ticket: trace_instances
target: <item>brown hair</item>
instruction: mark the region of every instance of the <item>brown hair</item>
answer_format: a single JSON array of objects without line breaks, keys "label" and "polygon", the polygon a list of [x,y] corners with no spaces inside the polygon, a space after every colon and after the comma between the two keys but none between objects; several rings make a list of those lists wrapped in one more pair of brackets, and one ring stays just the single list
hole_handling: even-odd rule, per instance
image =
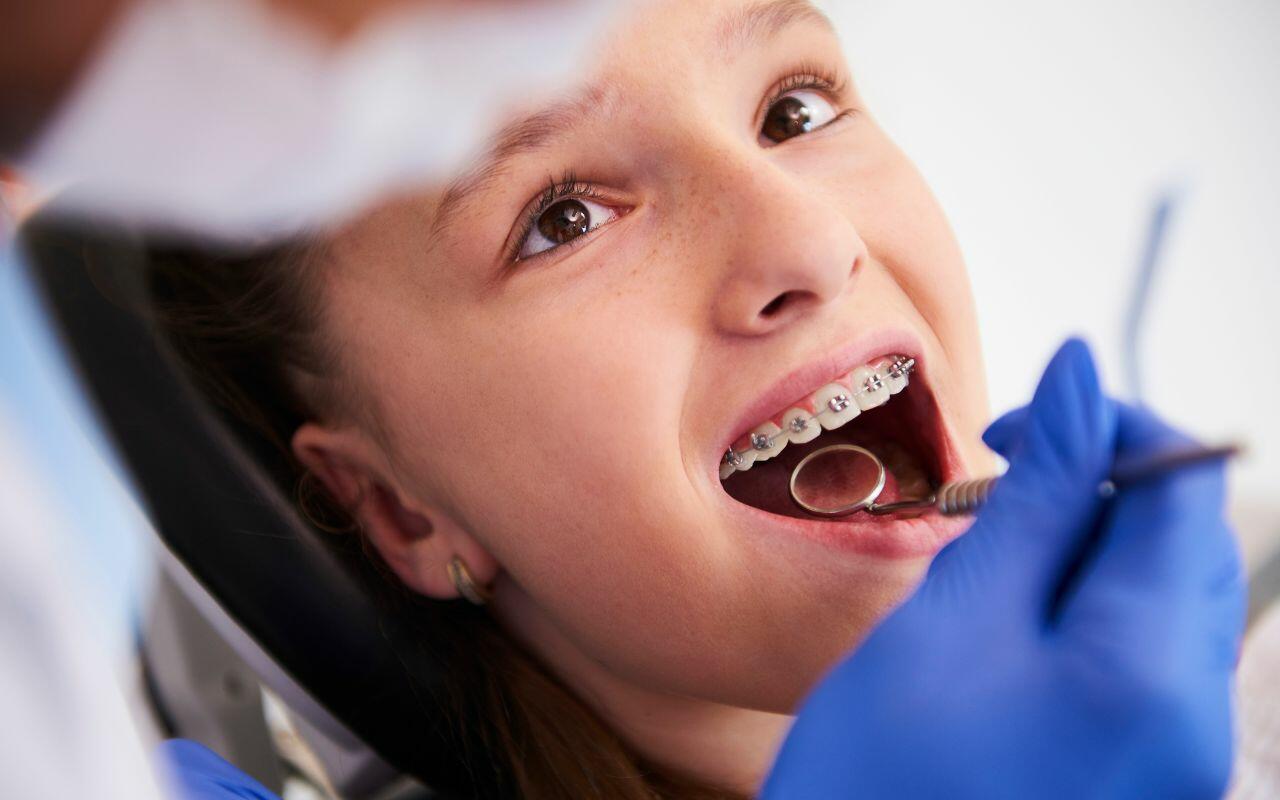
[{"label": "brown hair", "polygon": [[[299,387],[303,375],[323,379],[333,360],[318,343],[318,273],[325,254],[320,244],[300,242],[246,255],[228,255],[190,248],[154,248],[149,259],[148,278],[157,324],[186,365],[196,386],[217,406],[282,489],[297,497],[302,513],[318,527],[334,532],[333,548],[355,568],[377,573],[374,588],[386,612],[411,619],[411,627],[422,633],[417,643],[448,654],[446,702],[431,712],[441,715],[462,752],[479,797],[503,797],[629,800],[738,800],[741,796],[646,762],[530,653],[507,635],[487,613],[463,603],[431,601],[401,586],[358,533],[349,519],[295,459],[289,443],[301,423],[314,417],[324,397],[305,397]],[[417,648],[409,644],[401,660],[412,672]]]}]

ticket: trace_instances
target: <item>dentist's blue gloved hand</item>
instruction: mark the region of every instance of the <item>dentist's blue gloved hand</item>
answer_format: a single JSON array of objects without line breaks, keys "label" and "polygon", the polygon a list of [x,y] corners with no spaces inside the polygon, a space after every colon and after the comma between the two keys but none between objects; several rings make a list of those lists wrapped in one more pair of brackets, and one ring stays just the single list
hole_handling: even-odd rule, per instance
[{"label": "dentist's blue gloved hand", "polygon": [[158,751],[163,771],[172,777],[172,783],[177,793],[174,800],[279,800],[278,796],[204,746],[191,741],[176,739],[162,743]]},{"label": "dentist's blue gloved hand", "polygon": [[1145,412],[1104,399],[1091,358],[1084,344],[1072,340],[1054,356],[1029,407],[1002,418],[984,438],[1011,466],[968,533],[941,552],[919,590],[821,683],[805,703],[765,786],[764,798],[1161,798],[1220,798],[1229,777],[1232,751],[1230,693],[1244,616],[1244,587],[1235,541],[1223,518],[1223,467],[1216,463],[1186,468],[1122,488],[1110,501],[1097,493],[1118,454],[1138,454],[1187,443],[1185,438]]}]

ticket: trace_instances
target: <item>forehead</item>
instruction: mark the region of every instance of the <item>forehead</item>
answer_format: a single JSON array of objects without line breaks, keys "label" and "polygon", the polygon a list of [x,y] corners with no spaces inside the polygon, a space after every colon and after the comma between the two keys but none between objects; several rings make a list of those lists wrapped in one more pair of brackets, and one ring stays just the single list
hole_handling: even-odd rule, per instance
[{"label": "forehead", "polygon": [[[626,39],[645,35],[686,47],[692,45],[711,55],[729,61],[757,41],[768,39],[779,30],[793,24],[810,23],[830,28],[831,24],[825,15],[807,0],[655,0],[638,3],[631,16],[623,18],[614,34],[615,44],[626,50]],[[653,46],[653,42],[645,41],[646,47]]]},{"label": "forehead", "polygon": [[591,110],[608,112],[607,103],[638,83],[665,83],[680,75],[666,68],[696,66],[714,69],[731,67],[734,63],[760,45],[766,44],[788,28],[806,25],[834,32],[829,19],[808,0],[636,0],[621,13],[593,51],[589,63],[581,64],[577,74],[566,77],[564,85],[538,96],[535,103],[513,109],[507,124],[492,140],[495,145],[506,143],[508,133],[528,117],[539,117],[567,123]]},{"label": "forehead", "polygon": [[656,80],[673,62],[697,56],[726,68],[754,46],[768,41],[787,28],[804,24],[832,32],[831,21],[807,0],[641,0],[619,21],[600,48],[596,63],[585,68],[585,78],[539,107],[516,114],[491,138],[481,157],[442,190],[434,216],[433,233],[441,233],[462,210],[469,197],[477,197],[499,179],[513,160],[547,149],[585,120],[605,114],[638,78],[657,75]]}]

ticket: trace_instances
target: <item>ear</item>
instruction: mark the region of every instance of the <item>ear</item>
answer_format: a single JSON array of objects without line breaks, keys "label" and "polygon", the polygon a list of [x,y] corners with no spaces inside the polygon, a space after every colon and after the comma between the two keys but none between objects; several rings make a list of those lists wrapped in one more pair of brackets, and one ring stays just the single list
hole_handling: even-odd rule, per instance
[{"label": "ear", "polygon": [[331,428],[311,421],[299,428],[292,440],[292,449],[302,465],[318,478],[337,502],[351,514],[387,565],[407,587],[432,598],[447,599],[459,596],[446,567],[454,557],[460,557],[478,583],[489,586],[500,571],[495,559],[461,526],[448,515],[417,500],[405,493],[392,477],[379,450],[356,428]]}]

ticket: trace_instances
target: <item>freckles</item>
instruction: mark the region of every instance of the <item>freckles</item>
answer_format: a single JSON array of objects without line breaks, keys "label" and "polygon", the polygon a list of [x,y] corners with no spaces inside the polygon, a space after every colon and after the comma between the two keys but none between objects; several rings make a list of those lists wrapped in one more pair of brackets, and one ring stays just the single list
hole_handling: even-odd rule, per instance
[{"label": "freckles", "polygon": [[672,244],[675,236],[670,226],[659,223],[654,228],[644,254],[636,258],[625,277],[630,287],[639,281],[651,281],[656,278],[655,272],[673,260],[671,257],[673,250]]},{"label": "freckles", "polygon": [[[647,265],[655,260],[657,250],[655,248],[643,259],[634,264],[627,276],[629,280],[636,280]],[[620,288],[617,293],[621,294],[622,290]]]}]

